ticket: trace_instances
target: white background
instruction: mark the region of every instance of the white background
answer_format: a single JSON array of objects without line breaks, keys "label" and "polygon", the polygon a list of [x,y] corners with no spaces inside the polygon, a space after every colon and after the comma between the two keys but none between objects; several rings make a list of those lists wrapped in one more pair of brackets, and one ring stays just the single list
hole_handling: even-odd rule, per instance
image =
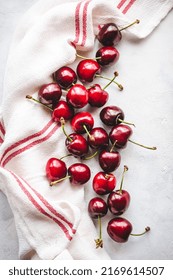
[{"label": "white background", "polygon": [[[124,85],[124,89],[123,93],[119,93],[116,89],[113,91],[115,95],[115,103],[123,109],[127,120],[132,121],[136,124],[136,129],[134,129],[133,140],[153,146],[157,146],[157,151],[149,151],[133,145],[130,142],[126,149],[122,151],[123,162],[120,168],[116,173],[119,184],[122,170],[124,164],[128,165],[129,171],[125,179],[125,187],[131,195],[131,204],[124,216],[132,222],[133,226],[134,232],[141,232],[148,224],[151,228],[151,232],[140,238],[136,238],[130,237],[129,242],[125,244],[116,244],[107,236],[105,228],[107,220],[104,220],[103,231],[105,248],[109,253],[112,259],[163,259],[165,260],[173,258],[173,169],[172,165],[173,157],[173,125],[172,121],[173,115],[173,36],[172,28],[173,24],[173,13],[171,12],[154,31],[149,37],[144,40],[137,40],[126,38],[125,34],[122,41],[118,47],[120,54],[120,58],[116,69],[119,73],[119,80]],[[8,52],[13,32],[18,21],[22,15],[36,0],[0,0],[0,101],[2,97],[3,87],[3,79]],[[18,245],[13,216],[4,195],[0,191],[0,259],[18,259]],[[108,74],[111,75],[113,70],[110,69]]]}]

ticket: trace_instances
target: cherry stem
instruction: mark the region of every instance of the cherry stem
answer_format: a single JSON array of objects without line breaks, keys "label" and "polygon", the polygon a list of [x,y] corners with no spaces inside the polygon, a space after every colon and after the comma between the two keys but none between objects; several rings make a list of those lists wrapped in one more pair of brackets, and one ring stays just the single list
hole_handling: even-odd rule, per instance
[{"label": "cherry stem", "polygon": [[135,24],[139,24],[140,22],[140,20],[136,19],[138,20],[136,20],[130,24],[124,27],[123,27],[120,29],[118,30],[120,31],[124,30],[130,27]]},{"label": "cherry stem", "polygon": [[98,219],[99,233],[99,238],[95,240],[96,245],[96,249],[100,247],[101,248],[103,248],[102,231],[102,226],[101,219],[100,215],[98,215]]},{"label": "cherry stem", "polygon": [[156,147],[151,147],[143,145],[133,141],[130,139],[128,139],[128,141],[134,144],[144,148],[152,150],[156,150],[158,148]]},{"label": "cherry stem", "polygon": [[61,127],[62,129],[64,134],[71,143],[73,140],[66,132],[65,129],[65,122],[64,118],[62,118],[60,119]]},{"label": "cherry stem", "polygon": [[95,153],[90,156],[84,158],[84,160],[88,160],[94,158],[98,153],[98,151],[95,152]]},{"label": "cherry stem", "polygon": [[53,109],[49,107],[49,106],[34,98],[30,95],[27,95],[26,98],[31,100],[39,104],[40,104],[46,108],[52,111],[53,111]]},{"label": "cherry stem", "polygon": [[83,127],[87,134],[91,140],[94,140],[94,138],[90,133],[86,125],[83,125]]},{"label": "cherry stem", "polygon": [[110,152],[112,152],[117,142],[117,140],[115,140],[110,150]]},{"label": "cherry stem", "polygon": [[68,178],[72,178],[71,177],[70,175],[67,176],[62,178],[58,180],[50,182],[50,186],[52,186],[58,183],[63,181]]},{"label": "cherry stem", "polygon": [[135,128],[135,124],[134,124],[130,122],[128,122],[118,118],[118,121],[125,124],[134,126]]},{"label": "cherry stem", "polygon": [[64,156],[59,159],[61,160],[67,157],[72,156],[72,154],[68,154]]},{"label": "cherry stem", "polygon": [[124,178],[125,173],[128,171],[128,168],[125,164],[124,167],[124,171],[123,172],[121,181],[120,186],[119,192],[122,194],[122,190]]},{"label": "cherry stem", "polygon": [[[83,59],[92,59],[94,58],[88,58],[84,56],[77,54],[76,55],[77,57]],[[100,57],[96,57],[96,59],[100,59],[102,58]],[[95,60],[95,59],[94,59],[94,60]]]},{"label": "cherry stem", "polygon": [[118,86],[120,90],[123,90],[123,86],[116,81],[115,82],[115,78],[117,76],[119,75],[116,75],[115,74],[115,73],[118,74],[117,72],[114,73],[114,77],[115,76],[113,79],[111,79],[107,77],[103,76],[99,74],[96,74],[96,77],[105,79],[110,81],[111,82],[107,85],[106,86],[104,89],[103,87],[103,91],[107,86],[113,82],[114,83]]},{"label": "cherry stem", "polygon": [[107,85],[106,84],[103,88],[104,91],[113,81],[114,83],[115,78],[116,78],[118,73],[116,72],[115,71],[114,76]]},{"label": "cherry stem", "polygon": [[132,233],[129,235],[134,236],[141,236],[145,234],[149,231],[150,231],[150,227],[147,226],[145,229],[145,231],[141,233],[137,234]]}]

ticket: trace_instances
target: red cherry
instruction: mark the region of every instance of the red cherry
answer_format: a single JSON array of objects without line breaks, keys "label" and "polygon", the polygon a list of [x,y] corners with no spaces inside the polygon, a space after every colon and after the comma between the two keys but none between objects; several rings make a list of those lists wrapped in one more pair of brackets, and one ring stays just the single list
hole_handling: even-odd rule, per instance
[{"label": "red cherry", "polygon": [[121,159],[121,157],[118,151],[101,151],[99,155],[99,163],[102,169],[106,172],[112,172],[119,167]]},{"label": "red cherry", "polygon": [[71,121],[71,125],[73,130],[77,133],[81,133],[80,134],[87,132],[91,130],[94,124],[94,120],[92,116],[89,112],[79,112],[75,114]]},{"label": "red cherry", "polygon": [[121,217],[117,217],[110,220],[107,227],[107,231],[110,237],[115,241],[119,243],[123,243],[127,241],[132,231],[132,224],[126,219]]},{"label": "red cherry", "polygon": [[120,149],[121,148],[125,148],[127,144],[127,142],[129,138],[132,134],[132,130],[129,126],[121,124],[117,124],[119,125],[113,127],[110,132],[109,135],[109,137],[111,141],[114,145],[115,142],[115,147]]},{"label": "red cherry", "polygon": [[88,92],[86,88],[82,85],[81,84],[77,84],[73,86],[69,89],[69,90],[66,96],[66,98],[67,102],[73,106],[75,108],[83,108],[86,104],[87,106],[88,100]]},{"label": "red cherry", "polygon": [[118,28],[116,24],[112,23],[107,23],[102,26],[97,36],[98,41],[103,45],[106,46],[112,46],[118,44],[121,39],[122,39],[122,35]]},{"label": "red cherry", "polygon": [[55,158],[51,158],[47,161],[46,168],[46,174],[47,178],[51,181],[54,181],[62,178],[66,176],[67,170],[66,165],[62,160]]},{"label": "red cherry", "polygon": [[124,170],[122,176],[120,187],[120,189],[116,191],[111,192],[108,197],[107,201],[108,207],[111,212],[116,215],[120,215],[124,213],[127,209],[129,206],[130,200],[130,196],[128,192],[124,190],[122,190],[124,178],[125,172],[127,172],[128,168],[127,166],[124,166]]},{"label": "red cherry", "polygon": [[106,203],[102,198],[98,197],[95,197],[91,199],[88,205],[88,210],[89,214],[93,219],[97,219],[99,217],[97,216],[102,217],[106,215],[108,211],[108,207]]},{"label": "red cherry", "polygon": [[61,100],[62,101],[59,101],[53,111],[52,115],[52,119],[56,122],[61,123],[62,118],[64,120],[70,120],[74,115],[74,110],[72,106],[65,101]]},{"label": "red cherry", "polygon": [[68,174],[70,177],[70,182],[73,184],[78,185],[83,184],[89,181],[91,174],[89,167],[85,164],[81,163],[76,163],[72,165],[68,168]]},{"label": "red cherry", "polygon": [[119,107],[112,105],[113,106],[108,106],[103,108],[100,113],[100,118],[102,122],[106,125],[110,126],[114,126],[120,123],[121,123],[122,120],[124,120],[124,112]]},{"label": "red cherry", "polygon": [[96,127],[92,129],[89,134],[87,140],[89,144],[90,147],[94,149],[102,149],[107,147],[109,143],[109,138],[107,132],[101,127]]},{"label": "red cherry", "polygon": [[60,88],[66,89],[70,87],[77,82],[77,76],[74,70],[69,67],[65,66],[62,67],[56,71],[53,75],[54,80],[62,87]]},{"label": "red cherry", "polygon": [[53,104],[54,105],[58,102],[61,97],[62,93],[60,86],[56,83],[48,83],[50,84],[46,84],[41,87],[38,92],[38,97],[41,103],[49,105],[49,104]]},{"label": "red cherry", "polygon": [[119,53],[117,49],[111,46],[105,46],[101,48],[96,52],[96,59],[98,63],[102,66],[106,66],[117,62],[119,58]]},{"label": "red cherry", "polygon": [[101,68],[98,62],[92,59],[85,59],[81,61],[80,61],[77,67],[77,74],[79,78],[82,82],[92,82],[95,77],[95,75],[100,73],[101,72]]},{"label": "red cherry", "polygon": [[104,106],[107,101],[109,96],[107,92],[101,88],[102,87],[98,84],[96,84],[92,86],[88,89],[89,98],[88,103],[93,107],[99,107],[97,108]]},{"label": "red cherry", "polygon": [[65,144],[69,152],[73,154],[74,155],[82,157],[83,156],[87,154],[89,149],[88,144],[86,140],[82,135],[74,133],[71,134],[67,137],[69,138],[66,138]]},{"label": "red cherry", "polygon": [[110,173],[100,172],[96,174],[93,179],[93,188],[95,192],[99,195],[105,195],[113,191],[116,185],[116,179],[114,175]]}]

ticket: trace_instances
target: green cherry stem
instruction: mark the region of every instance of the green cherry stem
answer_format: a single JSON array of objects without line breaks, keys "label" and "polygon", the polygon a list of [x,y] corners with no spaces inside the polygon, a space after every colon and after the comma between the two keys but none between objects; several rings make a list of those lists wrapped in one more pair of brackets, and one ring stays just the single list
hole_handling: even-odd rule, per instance
[{"label": "green cherry stem", "polygon": [[66,179],[71,178],[71,176],[69,175],[67,176],[66,176],[58,180],[50,182],[50,186],[52,186],[56,184],[65,180]]},{"label": "green cherry stem", "polygon": [[51,111],[53,111],[53,109],[49,107],[49,106],[34,98],[30,95],[26,95],[26,98],[35,102],[42,105],[43,106]]},{"label": "green cherry stem", "polygon": [[146,146],[142,144],[140,144],[130,139],[128,139],[128,141],[134,144],[144,148],[152,150],[156,150],[158,148],[156,147],[152,147]]},{"label": "green cherry stem", "polygon": [[145,229],[145,231],[141,233],[137,234],[132,233],[129,235],[134,236],[141,236],[145,234],[149,231],[150,231],[150,227],[147,226]]},{"label": "green cherry stem", "polygon": [[72,154],[68,154],[64,156],[59,159],[61,160],[67,157],[72,156],[74,156]]},{"label": "green cherry stem", "polygon": [[[76,53],[76,57],[83,59],[92,59],[94,58],[88,58],[84,56],[77,54]],[[97,57],[96,56],[96,60],[101,58],[102,57]],[[95,60],[95,59],[94,59],[94,60]]]},{"label": "green cherry stem", "polygon": [[96,74],[96,77],[106,79],[104,80],[108,80],[111,82],[107,85],[106,86],[104,89],[108,87],[107,86],[111,84],[112,82],[116,84],[119,88],[121,90],[123,90],[123,86],[116,81],[115,82],[115,77],[119,76],[118,75],[117,71],[116,73],[115,71],[113,79],[111,79],[102,75],[98,74]]},{"label": "green cherry stem", "polygon": [[62,118],[60,119],[61,127],[62,129],[64,134],[71,143],[73,140],[66,132],[65,129],[65,122],[64,118]]},{"label": "green cherry stem", "polygon": [[91,140],[94,140],[94,138],[90,133],[86,125],[83,125],[83,127],[87,134]]},{"label": "green cherry stem", "polygon": [[125,124],[134,126],[135,128],[135,124],[134,124],[130,122],[128,122],[118,118],[118,121]]},{"label": "green cherry stem", "polygon": [[122,195],[122,190],[124,179],[125,174],[128,170],[128,168],[125,164],[124,166],[124,170],[122,176],[122,177],[120,185],[119,191]]},{"label": "green cherry stem", "polygon": [[97,151],[91,155],[82,159],[86,160],[89,160],[95,157],[98,153],[98,151]]},{"label": "green cherry stem", "polygon": [[140,22],[140,20],[136,19],[135,21],[128,25],[124,27],[123,27],[120,29],[118,30],[120,31],[124,30],[130,27],[135,24],[139,24]]},{"label": "green cherry stem", "polygon": [[103,248],[102,231],[102,227],[100,214],[99,216],[98,214],[98,219],[99,233],[99,238],[95,240],[96,245],[96,249],[100,247],[101,248]]}]

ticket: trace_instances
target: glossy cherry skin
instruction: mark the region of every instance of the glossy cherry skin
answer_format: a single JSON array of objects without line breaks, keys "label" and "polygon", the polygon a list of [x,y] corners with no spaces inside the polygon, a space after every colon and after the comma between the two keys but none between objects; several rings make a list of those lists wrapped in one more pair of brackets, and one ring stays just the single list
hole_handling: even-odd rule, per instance
[{"label": "glossy cherry skin", "polygon": [[77,76],[75,72],[72,68],[65,66],[62,67],[56,71],[53,75],[54,80],[62,87],[60,88],[66,89],[70,87],[77,82]]},{"label": "glossy cherry skin", "polygon": [[83,112],[79,112],[75,114],[71,121],[71,125],[73,130],[77,133],[78,133],[82,134],[86,132],[85,128],[84,127],[85,125],[89,132],[93,127],[94,125],[94,120],[92,116],[89,112],[87,112],[81,111]]},{"label": "glossy cherry skin", "polygon": [[133,228],[132,229],[132,225],[127,219],[120,217],[116,217],[118,218],[114,218],[108,222],[107,231],[110,237],[115,241],[119,243],[123,243],[127,241],[131,233]]},{"label": "glossy cherry skin", "polygon": [[102,109],[100,113],[100,118],[103,123],[108,126],[114,126],[122,122],[119,120],[124,120],[124,112],[119,107],[112,105],[114,106],[107,106]]},{"label": "glossy cherry skin", "polygon": [[85,59],[81,61],[80,61],[77,67],[77,74],[80,80],[85,83],[86,82],[92,82],[95,77],[96,74],[100,74],[101,70],[101,68],[98,62],[94,60],[90,59]]},{"label": "glossy cherry skin", "polygon": [[107,23],[102,26],[97,36],[97,38],[102,45],[106,46],[110,46],[117,45],[120,41],[122,39],[122,35],[118,28],[116,24],[112,23]]},{"label": "glossy cherry skin", "polygon": [[69,136],[72,140],[71,142],[67,137],[65,143],[65,144],[69,152],[76,156],[80,156],[81,157],[87,154],[89,149],[89,148],[88,144],[86,140],[82,135],[74,133],[70,134]]},{"label": "glossy cherry skin", "polygon": [[61,160],[56,158],[51,158],[47,161],[46,168],[46,175],[49,180],[52,181],[58,180],[66,176],[67,172],[67,168],[65,163]]},{"label": "glossy cherry skin", "polygon": [[132,134],[132,130],[128,125],[118,124],[118,125],[112,128],[109,134],[109,137],[112,143],[115,143],[116,140],[116,142],[115,147],[121,149],[121,148],[125,148],[127,144],[129,138]]},{"label": "glossy cherry skin", "polygon": [[115,215],[120,215],[122,214],[128,209],[130,201],[130,196],[128,192],[124,190],[118,190],[109,194],[107,202],[110,212],[114,214]]},{"label": "glossy cherry skin", "polygon": [[99,84],[96,84],[92,86],[88,89],[89,100],[88,98],[88,103],[93,107],[99,107],[97,108],[101,107],[106,104],[107,100],[108,102],[109,94],[104,90],[103,90]]},{"label": "glossy cherry skin", "polygon": [[68,120],[70,120],[74,115],[74,108],[69,104],[65,101],[61,100],[57,103],[57,104],[53,111],[52,115],[52,119],[56,122],[60,123],[61,121],[61,119]]},{"label": "glossy cherry skin", "polygon": [[81,84],[77,84],[73,86],[69,89],[69,90],[66,96],[66,98],[67,102],[73,106],[75,108],[83,108],[86,104],[87,106],[88,100],[88,92],[86,88],[82,85]]},{"label": "glossy cherry skin", "polygon": [[106,131],[101,127],[96,127],[91,130],[90,129],[90,134],[87,139],[88,142],[90,147],[94,149],[102,149],[108,147],[109,141],[109,137]]},{"label": "glossy cherry skin", "polygon": [[96,52],[96,59],[98,63],[102,66],[107,66],[107,65],[111,66],[109,65],[114,64],[118,61],[120,55],[118,50],[114,47],[110,46],[105,46],[101,48]]},{"label": "glossy cherry skin", "polygon": [[80,185],[85,183],[88,182],[91,176],[91,173],[89,168],[86,164],[80,163],[74,163],[76,164],[72,164],[68,169],[68,175],[72,177],[70,177],[70,182],[75,185]]},{"label": "glossy cherry skin", "polygon": [[114,175],[110,173],[100,172],[96,174],[93,179],[93,183],[92,185],[95,192],[99,195],[105,195],[113,191],[116,186],[116,179]]},{"label": "glossy cherry skin", "polygon": [[53,104],[55,107],[55,105],[59,100],[61,98],[62,92],[60,86],[56,83],[48,83],[50,84],[46,84],[41,87],[38,92],[38,97],[40,101],[44,104],[48,105]]},{"label": "glossy cherry skin", "polygon": [[121,158],[121,157],[118,151],[111,151],[113,152],[105,151],[101,151],[99,155],[99,163],[102,169],[106,172],[112,172],[118,168],[120,164]]},{"label": "glossy cherry skin", "polygon": [[108,211],[108,207],[106,203],[102,198],[98,197],[95,197],[93,198],[89,201],[88,208],[89,215],[94,219],[96,219],[99,217],[97,216],[102,217],[106,215]]}]

